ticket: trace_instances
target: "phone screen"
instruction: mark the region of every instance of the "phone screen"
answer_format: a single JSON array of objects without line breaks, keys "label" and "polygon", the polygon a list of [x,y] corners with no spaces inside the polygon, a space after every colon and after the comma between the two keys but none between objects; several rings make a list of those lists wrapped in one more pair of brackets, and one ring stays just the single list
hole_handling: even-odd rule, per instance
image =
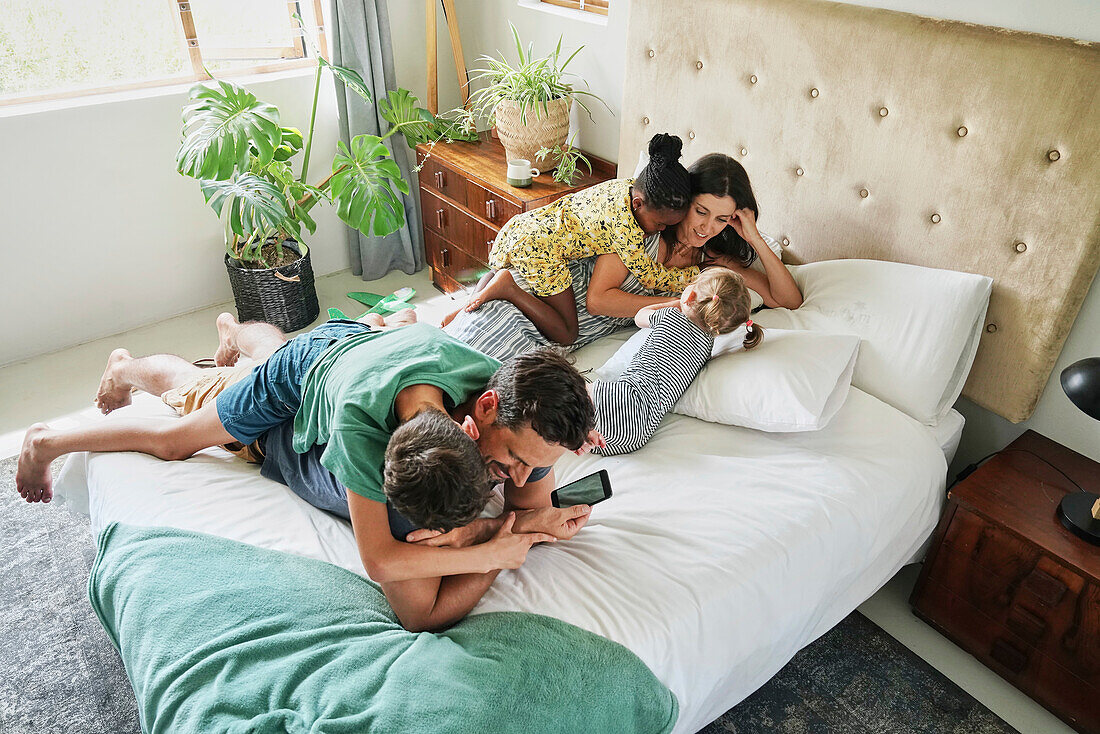
[{"label": "phone screen", "polygon": [[581,504],[594,504],[607,498],[611,494],[609,483],[606,483],[604,471],[600,471],[564,486],[555,490],[556,500],[556,506],[565,507]]}]

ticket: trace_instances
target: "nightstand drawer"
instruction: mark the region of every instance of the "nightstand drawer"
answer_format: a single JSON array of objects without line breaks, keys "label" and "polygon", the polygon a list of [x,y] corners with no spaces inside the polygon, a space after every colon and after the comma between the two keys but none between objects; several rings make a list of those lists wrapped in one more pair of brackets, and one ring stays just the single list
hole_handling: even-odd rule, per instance
[{"label": "nightstand drawer", "polygon": [[517,205],[471,181],[467,193],[467,207],[474,213],[495,225],[499,228],[513,217],[521,212],[521,208]]},{"label": "nightstand drawer", "polygon": [[421,205],[425,228],[453,242],[464,242],[469,235],[471,226],[477,226],[465,212],[422,188],[421,193]]},{"label": "nightstand drawer", "polygon": [[443,195],[464,207],[467,203],[467,182],[464,177],[442,165],[431,157],[424,159],[423,155],[418,154],[418,159],[423,161],[419,176],[419,181],[422,187]]},{"label": "nightstand drawer", "polygon": [[1100,734],[1100,679],[1093,665],[1093,675],[1081,676],[1081,665],[1071,669],[1043,651],[1032,646],[1006,625],[998,622],[979,611],[956,594],[930,582],[925,587],[926,591],[914,608],[919,615],[964,649],[1029,695],[1053,710],[1068,714],[1081,731]]}]

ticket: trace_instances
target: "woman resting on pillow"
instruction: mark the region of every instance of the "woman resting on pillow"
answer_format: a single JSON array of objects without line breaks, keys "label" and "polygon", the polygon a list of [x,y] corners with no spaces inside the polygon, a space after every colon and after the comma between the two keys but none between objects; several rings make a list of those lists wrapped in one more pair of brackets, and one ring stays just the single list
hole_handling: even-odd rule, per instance
[{"label": "woman resting on pillow", "polygon": [[[677,263],[721,265],[742,276],[746,285],[760,296],[766,307],[798,308],[802,303],[802,295],[796,283],[775,252],[779,248],[757,229],[758,206],[746,171],[739,162],[721,153],[712,153],[701,158],[689,167],[693,196],[687,215],[677,226],[668,228],[653,237],[662,241],[662,258],[675,258]],[[660,300],[623,291],[620,286],[627,271],[621,260],[610,254],[598,258],[588,289],[587,309],[591,314],[618,317],[626,317]],[[763,272],[751,266],[758,261]]]},{"label": "woman resting on pillow", "polygon": [[[649,143],[650,161],[635,179],[613,179],[563,197],[548,205],[513,217],[500,231],[489,254],[489,264],[497,270],[483,278],[465,310],[470,313],[489,301],[504,299],[514,303],[552,341],[564,346],[573,345],[579,335],[578,315],[569,262],[612,252],[623,262],[625,268],[647,288],[678,293],[699,274],[698,267],[671,268],[647,255],[645,238],[682,220],[691,198],[690,177],[680,162],[682,143],[678,137],[658,133]],[[516,287],[521,277],[524,286]]]},{"label": "woman resting on pillow", "polygon": [[710,357],[716,335],[728,333],[745,324],[746,334],[743,343],[745,349],[755,348],[763,338],[763,329],[750,320],[751,300],[744,278],[725,267],[712,267],[702,272],[696,281],[687,286],[679,300],[645,307],[637,312],[637,326],[651,329],[644,343],[621,376],[613,381],[597,381],[589,386],[595,408],[596,430],[604,437],[605,445],[592,450],[603,455],[616,455],[635,451],[647,443],[664,417],[672,408]]}]

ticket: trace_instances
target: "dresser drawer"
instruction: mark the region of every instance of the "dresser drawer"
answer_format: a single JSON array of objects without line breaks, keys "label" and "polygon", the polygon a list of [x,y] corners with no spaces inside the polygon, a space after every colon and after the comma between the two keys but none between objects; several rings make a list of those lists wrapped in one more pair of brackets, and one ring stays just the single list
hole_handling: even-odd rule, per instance
[{"label": "dresser drawer", "polygon": [[513,217],[522,211],[519,206],[473,182],[469,182],[467,193],[467,208],[474,213],[495,225],[498,229]]},{"label": "dresser drawer", "polygon": [[472,288],[489,269],[485,264],[461,248],[431,232],[425,232],[425,250],[429,266],[432,270],[435,282],[444,291],[450,293],[465,289]]},{"label": "dresser drawer", "polygon": [[472,227],[480,226],[471,220],[468,214],[430,192],[421,188],[421,203],[425,229],[453,242],[464,242],[470,234]]},{"label": "dresser drawer", "polygon": [[498,234],[498,230],[484,225],[479,222],[471,221],[467,238],[463,243],[468,252],[477,258],[487,263],[489,254]]},{"label": "dresser drawer", "polygon": [[423,162],[419,175],[419,181],[422,188],[426,188],[443,195],[462,206],[467,206],[467,189],[469,185],[464,177],[442,165],[429,156],[425,159],[422,155],[418,154],[418,159]]}]

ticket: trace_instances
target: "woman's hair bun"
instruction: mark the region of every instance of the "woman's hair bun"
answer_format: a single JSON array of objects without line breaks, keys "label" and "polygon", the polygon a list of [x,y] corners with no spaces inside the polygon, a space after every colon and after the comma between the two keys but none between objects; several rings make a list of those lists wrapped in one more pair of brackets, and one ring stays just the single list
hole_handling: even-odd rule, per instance
[{"label": "woman's hair bun", "polygon": [[658,165],[666,165],[670,162],[678,161],[682,153],[682,140],[677,136],[664,133],[658,133],[651,138],[648,145],[648,151],[650,160]]}]

